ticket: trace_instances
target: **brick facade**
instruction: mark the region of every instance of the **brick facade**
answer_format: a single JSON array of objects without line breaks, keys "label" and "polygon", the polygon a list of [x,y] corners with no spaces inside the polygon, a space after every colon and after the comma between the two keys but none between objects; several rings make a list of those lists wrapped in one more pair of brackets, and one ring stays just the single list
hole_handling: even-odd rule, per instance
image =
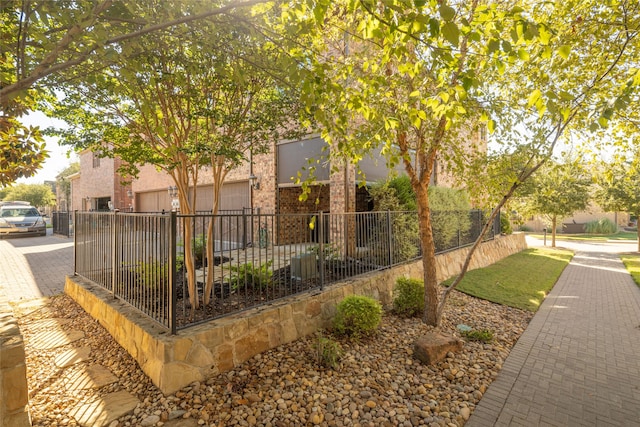
[{"label": "brick facade", "polygon": [[105,209],[107,200],[113,202],[113,208],[123,211],[129,211],[133,201],[128,197],[128,190],[131,190],[131,186],[122,184],[123,179],[117,174],[117,170],[123,162],[119,159],[107,158],[100,158],[90,151],[86,150],[79,154],[80,166],[80,171],[78,175],[70,177],[71,185],[71,201],[70,210],[88,210]]}]

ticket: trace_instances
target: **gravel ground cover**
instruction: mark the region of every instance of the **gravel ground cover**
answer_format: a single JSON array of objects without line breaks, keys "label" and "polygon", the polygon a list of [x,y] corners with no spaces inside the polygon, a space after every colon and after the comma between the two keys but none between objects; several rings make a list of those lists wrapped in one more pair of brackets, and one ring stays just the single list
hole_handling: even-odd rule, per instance
[{"label": "gravel ground cover", "polygon": [[[119,346],[105,330],[66,295],[51,298],[46,305],[35,310],[15,308],[26,345],[30,408],[34,426],[54,426],[79,425],[69,412],[79,404],[111,392],[125,390],[139,398],[140,403],[133,413],[113,422],[111,426],[169,426],[179,420],[191,419],[194,425],[217,426],[296,426],[315,425],[338,426],[463,426],[501,368],[504,360],[532,317],[532,313],[487,302],[454,291],[447,307],[441,331],[457,335],[456,325],[465,324],[475,329],[489,329],[495,334],[492,343],[466,342],[461,352],[452,354],[435,366],[424,366],[413,358],[413,342],[430,329],[418,319],[406,319],[385,313],[379,332],[374,337],[357,342],[340,339],[344,354],[337,370],[324,368],[316,361],[313,348],[319,338],[311,336],[258,355],[233,370],[191,385],[169,396],[163,396],[144,374],[133,359]],[[68,387],[68,367],[64,372],[54,364],[55,358],[70,348],[91,346],[89,359],[82,363],[100,363],[118,377],[118,381],[99,389],[74,390]],[[29,340],[53,319],[71,319],[62,327],[84,331],[84,337],[69,345],[45,350],[36,349]]]}]

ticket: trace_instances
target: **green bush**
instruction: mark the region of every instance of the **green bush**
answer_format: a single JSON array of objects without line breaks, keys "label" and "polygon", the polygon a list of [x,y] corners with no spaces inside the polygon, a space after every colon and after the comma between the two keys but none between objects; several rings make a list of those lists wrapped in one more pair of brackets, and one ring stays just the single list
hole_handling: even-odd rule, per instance
[{"label": "green bush", "polygon": [[192,246],[194,254],[194,262],[198,265],[202,265],[203,261],[206,256],[206,247],[205,249],[206,242],[206,238],[204,234],[199,234],[192,240]]},{"label": "green bush", "polygon": [[[391,235],[393,239],[394,255],[393,261],[396,263],[416,258],[419,252],[419,224],[417,215],[413,212],[416,208],[415,197],[407,177],[399,177],[389,181],[376,183],[368,190],[374,202],[374,211],[390,211],[394,212],[407,211],[411,212],[393,214],[392,219]],[[389,251],[386,243],[389,239],[389,229],[386,216],[378,216],[372,225],[371,235],[377,237],[373,240],[377,243],[370,246],[370,261],[375,264],[382,265],[389,265]]]},{"label": "green bush", "polygon": [[319,333],[318,339],[314,345],[314,349],[316,362],[326,367],[333,369],[337,368],[343,353],[341,345],[337,342],[320,334]]},{"label": "green bush", "polygon": [[337,305],[337,313],[334,319],[333,323],[335,331],[340,334],[357,338],[372,334],[380,324],[382,315],[382,307],[380,303],[374,299],[369,297],[352,295],[345,298]]},{"label": "green bush", "polygon": [[487,329],[476,330],[472,329],[473,330],[462,331],[462,335],[466,338],[471,341],[478,341],[487,343],[493,341],[493,332]]},{"label": "green bush", "polygon": [[585,232],[589,234],[613,234],[617,232],[618,228],[616,224],[612,221],[607,218],[602,218],[600,219],[591,221],[585,224]]},{"label": "green bush", "polygon": [[471,220],[469,215],[470,207],[468,197],[464,191],[445,187],[431,186],[429,192],[434,242],[437,250],[441,250],[450,247],[453,240],[460,236],[466,235],[471,227]]},{"label": "green bush", "polygon": [[512,234],[513,230],[512,229],[511,223],[507,216],[501,214],[500,219],[500,228],[501,228],[500,232],[503,234]]},{"label": "green bush", "polygon": [[250,262],[236,266],[231,267],[232,276],[230,282],[232,290],[243,289],[247,286],[252,286],[258,289],[263,289],[269,286],[271,283],[273,273],[271,269],[272,262],[271,260],[258,266],[255,266]]},{"label": "green bush", "polygon": [[394,312],[399,315],[409,317],[420,316],[424,310],[424,284],[422,280],[402,277],[396,280],[396,285],[394,289],[394,297],[393,304]]},{"label": "green bush", "polygon": [[138,280],[145,288],[159,290],[164,283],[164,279],[167,279],[169,274],[169,263],[163,263],[157,260],[152,260],[148,262],[140,261],[136,263],[133,270]]}]

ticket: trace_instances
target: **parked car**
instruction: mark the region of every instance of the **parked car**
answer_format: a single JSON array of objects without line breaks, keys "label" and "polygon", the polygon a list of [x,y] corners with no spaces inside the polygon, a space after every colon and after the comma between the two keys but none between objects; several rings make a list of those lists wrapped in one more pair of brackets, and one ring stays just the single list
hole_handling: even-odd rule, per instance
[{"label": "parked car", "polygon": [[37,235],[46,236],[46,224],[44,219],[38,210],[27,202],[2,202],[0,209],[0,237],[15,235]]}]

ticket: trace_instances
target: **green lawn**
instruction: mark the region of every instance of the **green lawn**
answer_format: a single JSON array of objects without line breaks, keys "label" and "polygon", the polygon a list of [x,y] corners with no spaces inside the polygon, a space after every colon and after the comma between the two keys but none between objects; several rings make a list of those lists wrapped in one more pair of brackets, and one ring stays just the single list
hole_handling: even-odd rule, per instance
[{"label": "green lawn", "polygon": [[640,287],[640,255],[633,255],[627,254],[625,255],[621,255],[621,258],[625,266],[631,275],[636,284]]},{"label": "green lawn", "polygon": [[[637,232],[617,232],[619,233],[605,235],[587,234],[556,234],[556,240],[565,241],[606,241],[610,240],[629,241],[633,241],[637,240]],[[543,239],[544,235],[540,233],[526,233],[529,235],[536,238]],[[547,241],[551,241],[551,233],[547,233]]]},{"label": "green lawn", "polygon": [[[488,267],[469,271],[459,285],[457,289],[470,295],[497,303],[535,312],[556,282],[563,270],[568,264],[573,256],[573,251],[547,248],[531,248],[508,257]],[[453,278],[444,283],[449,284]]]}]

